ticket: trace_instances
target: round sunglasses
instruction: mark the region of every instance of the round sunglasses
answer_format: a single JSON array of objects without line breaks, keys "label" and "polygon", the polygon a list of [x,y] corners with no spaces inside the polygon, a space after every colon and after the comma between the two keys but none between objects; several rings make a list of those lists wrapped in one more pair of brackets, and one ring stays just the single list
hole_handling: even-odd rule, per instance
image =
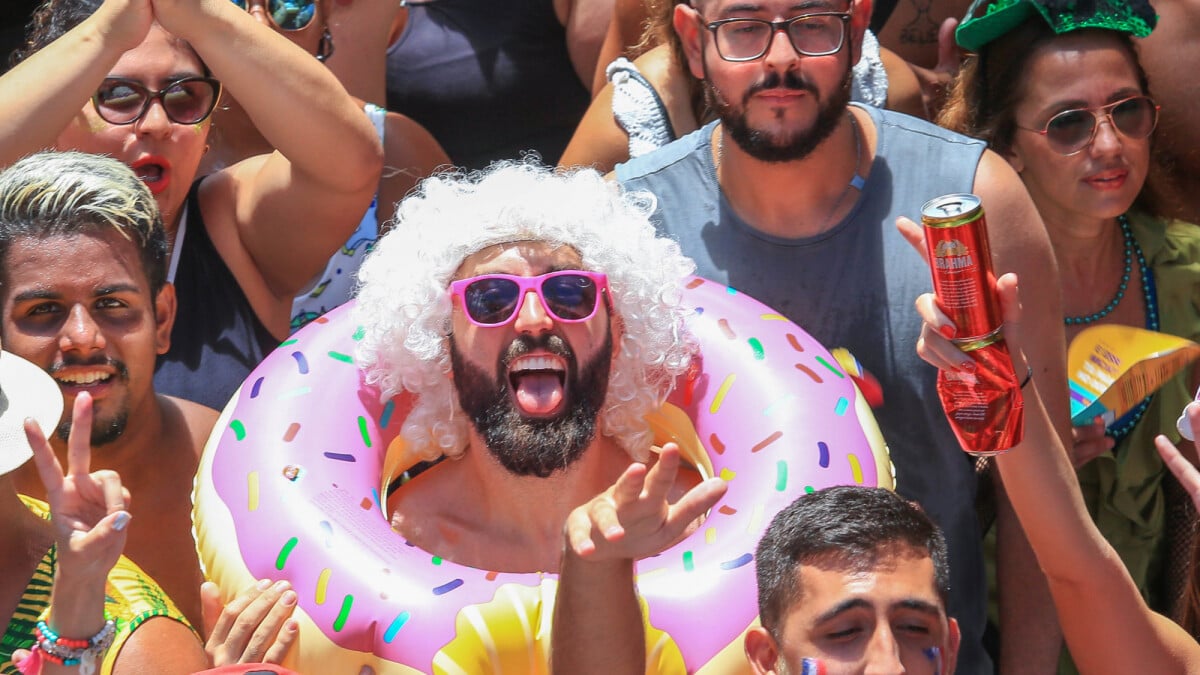
[{"label": "round sunglasses", "polygon": [[154,100],[158,100],[169,120],[177,124],[194,125],[206,120],[212,112],[219,97],[221,86],[219,81],[212,78],[195,76],[182,78],[168,83],[161,90],[155,91],[135,80],[116,78],[106,78],[91,99],[97,114],[106,122],[116,125],[131,125],[143,117]]},{"label": "round sunglasses", "polygon": [[596,314],[600,298],[607,290],[607,276],[601,273],[571,270],[566,270],[530,277],[501,274],[488,274],[455,281],[450,284],[451,297],[458,299],[468,319],[477,326],[493,327],[507,324],[515,319],[528,292],[535,292],[546,310],[555,320],[566,323],[577,323],[589,320]]},{"label": "round sunglasses", "polygon": [[[315,0],[265,0],[267,13],[276,26],[285,31],[292,31],[304,29],[312,22],[315,15]],[[233,4],[249,12],[249,0],[232,0]]]},{"label": "round sunglasses", "polygon": [[1143,139],[1148,137],[1156,127],[1160,107],[1149,96],[1137,95],[1096,108],[1071,109],[1055,114],[1041,129],[1024,127],[1017,128],[1038,133],[1044,136],[1052,149],[1065,156],[1074,155],[1089,146],[1093,141],[1101,122],[1107,119],[1114,129],[1130,139]]}]

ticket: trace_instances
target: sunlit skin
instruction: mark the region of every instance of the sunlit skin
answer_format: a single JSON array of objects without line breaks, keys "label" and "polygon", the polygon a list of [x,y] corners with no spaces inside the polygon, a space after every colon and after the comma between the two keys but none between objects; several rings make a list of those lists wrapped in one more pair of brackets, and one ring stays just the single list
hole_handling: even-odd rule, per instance
[{"label": "sunlit skin", "polygon": [[146,418],[155,407],[152,382],[154,355],[166,352],[174,301],[173,292],[169,287],[153,299],[135,244],[114,231],[96,234],[16,239],[4,261],[3,314],[2,334],[6,348],[50,372],[65,395],[65,415],[69,415],[76,395],[84,390],[92,394],[97,426],[123,412],[132,420]]},{"label": "sunlit skin", "polygon": [[[136,244],[112,230],[89,234],[16,239],[0,264],[3,274],[0,298],[3,314],[0,330],[6,348],[50,372],[64,394],[66,420],[79,394],[86,391],[94,398],[95,429],[103,429],[115,415],[124,414],[128,421],[119,437],[93,448],[93,467],[117,471],[136,496],[130,510],[139,526],[132,528],[124,551],[161,585],[194,625],[201,626],[199,587],[202,580],[190,531],[191,500],[186,499],[201,451],[216,419],[216,410],[154,393],[152,378],[156,356],[167,351],[175,312],[174,288],[168,284],[154,297]],[[31,463],[14,473],[19,492],[40,498],[45,494]],[[55,453],[65,462],[67,441],[56,434],[50,434]]]},{"label": "sunlit skin", "polygon": [[[590,361],[604,342],[604,334],[608,329],[608,309],[603,303],[592,320],[584,323],[558,323],[546,310],[536,293],[530,292],[525,295],[517,316],[512,323],[502,327],[484,327],[475,325],[465,317],[459,306],[453,312],[453,333],[459,349],[471,363],[487,372],[494,372],[500,356],[519,334],[541,335],[552,331],[562,337],[574,352],[576,361],[581,364]],[[456,279],[496,273],[530,276],[561,270],[582,269],[582,262],[577,251],[569,246],[554,247],[542,242],[524,242],[489,247],[467,257],[460,267]],[[572,393],[568,390],[563,398],[569,398]],[[543,353],[536,350],[530,356]]]},{"label": "sunlit skin", "polygon": [[[439,463],[394,493],[389,505],[393,513],[392,526],[415,546],[461,564],[513,572],[557,571],[561,561],[563,524],[571,510],[596,496],[614,483],[630,464],[630,456],[613,438],[598,432],[576,462],[546,478],[513,475],[491,455],[480,436],[471,428],[468,447],[459,459]],[[451,328],[456,342],[470,364],[495,374],[500,356],[519,335],[557,334],[566,341],[580,364],[595,358],[607,337],[611,337],[614,361],[620,352],[620,320],[602,302],[594,316],[586,322],[563,324],[549,315],[535,292],[526,294],[516,317],[507,325],[492,327],[474,326],[458,306],[452,308]],[[488,247],[466,258],[453,277],[457,279],[492,273],[533,276],[556,270],[585,268],[578,253],[574,248],[537,242],[519,242]],[[699,481],[695,472],[683,470],[668,498],[675,500]],[[564,400],[574,395],[565,390]],[[558,414],[560,406],[548,414]]]},{"label": "sunlit skin", "polygon": [[856,569],[834,559],[807,561],[799,565],[799,600],[791,603],[779,627],[780,645],[763,628],[753,628],[746,638],[746,651],[754,671],[759,674],[796,675],[802,672],[802,659],[817,659],[823,663],[829,675],[907,674],[918,675],[954,673],[960,636],[956,620],[948,618],[936,588],[933,562],[927,553],[900,543],[887,552],[871,568]]},{"label": "sunlit skin", "polygon": [[[325,24],[326,11],[324,2],[317,0],[312,21],[303,28],[296,30],[283,30],[272,21],[267,9],[268,3],[264,0],[246,0],[247,12],[261,24],[285,37],[311,55],[317,53],[322,34],[321,26]],[[223,95],[221,108],[213,112],[218,116],[218,124],[223,125],[227,123],[253,125],[248,116],[234,97],[227,93]]]},{"label": "sunlit skin", "polygon": [[[175,124],[167,117],[159,101],[153,102],[142,118],[129,125],[112,125],[100,118],[89,99],[56,140],[55,148],[110,155],[138,170],[138,165],[147,161],[163,167],[162,180],[147,182],[163,214],[168,231],[173,233],[184,201],[190,188],[205,150],[211,117],[197,125]],[[124,53],[107,76],[136,80],[156,92],[167,83],[183,77],[204,75],[202,64],[190,47],[155,24],[139,46]]]},{"label": "sunlit skin", "polygon": [[[1133,139],[1119,133],[1106,119],[1097,129],[1092,144],[1075,155],[1065,156],[1055,151],[1041,134],[1017,129],[1009,159],[1022,178],[1049,230],[1072,228],[1080,232],[1093,230],[1129,210],[1145,182],[1150,160],[1150,139]],[[1054,114],[1070,109],[1094,108],[1143,93],[1138,82],[1136,69],[1129,53],[1117,46],[1117,38],[1110,34],[1086,31],[1063,36],[1037,49],[1022,80],[1027,83],[1014,112],[1018,126],[1041,129]]]}]

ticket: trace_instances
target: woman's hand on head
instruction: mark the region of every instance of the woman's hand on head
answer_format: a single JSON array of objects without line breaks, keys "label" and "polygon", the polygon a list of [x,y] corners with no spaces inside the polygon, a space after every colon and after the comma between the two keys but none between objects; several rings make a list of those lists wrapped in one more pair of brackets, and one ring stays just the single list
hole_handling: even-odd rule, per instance
[{"label": "woman's hand on head", "polygon": [[141,45],[155,19],[151,0],[106,0],[92,16],[92,20],[98,21],[104,28],[104,35],[123,51],[127,51]]},{"label": "woman's hand on head", "polygon": [[203,36],[195,33],[205,29],[207,25],[200,19],[210,16],[218,16],[223,12],[242,14],[246,14],[245,10],[235,6],[230,0],[137,0],[152,5],[154,19],[169,33],[187,41],[195,48]]},{"label": "woman's hand on head", "polygon": [[130,499],[128,491],[123,488],[118,474],[108,470],[90,472],[93,402],[89,393],[83,392],[76,397],[72,414],[72,424],[68,442],[68,466],[65,472],[39,426],[30,419],[25,422],[25,433],[34,453],[34,463],[45,489],[55,531],[59,569],[75,579],[97,579],[101,584],[117,561],[125,545],[130,514],[126,509]]}]

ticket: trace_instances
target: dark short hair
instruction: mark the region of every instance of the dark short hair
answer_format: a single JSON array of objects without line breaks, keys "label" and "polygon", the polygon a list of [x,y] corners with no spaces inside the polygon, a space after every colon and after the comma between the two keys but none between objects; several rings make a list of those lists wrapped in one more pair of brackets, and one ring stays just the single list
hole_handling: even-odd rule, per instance
[{"label": "dark short hair", "polygon": [[[27,25],[23,44],[10,55],[10,65],[16,65],[59,38],[77,26],[99,9],[104,0],[45,0],[35,11]],[[205,75],[210,77],[211,73],[204,61],[196,54]],[[196,53],[186,41],[178,40],[194,53]]]},{"label": "dark short hair", "polygon": [[[108,157],[77,152],[59,152],[47,151],[28,156],[0,173],[0,271],[7,269],[7,256],[14,242],[20,239],[78,235],[114,231],[137,245],[152,296],[156,297],[166,281],[167,239],[157,204],[149,190],[125,164]],[[8,283],[7,272],[0,272],[0,283]]]},{"label": "dark short hair", "polygon": [[787,610],[800,600],[799,566],[820,560],[829,561],[855,569],[872,567],[882,558],[894,552],[898,544],[928,553],[934,566],[937,591],[944,607],[949,593],[949,568],[946,544],[943,534],[918,505],[884,488],[834,487],[801,496],[774,517],[757,547],[756,562],[760,622],[776,639]]}]

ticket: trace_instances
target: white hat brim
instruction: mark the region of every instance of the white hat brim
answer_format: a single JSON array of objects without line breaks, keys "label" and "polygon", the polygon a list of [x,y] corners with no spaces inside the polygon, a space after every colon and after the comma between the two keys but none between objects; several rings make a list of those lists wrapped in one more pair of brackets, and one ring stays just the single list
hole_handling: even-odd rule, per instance
[{"label": "white hat brim", "polygon": [[38,366],[7,351],[0,351],[0,475],[6,474],[21,466],[32,457],[32,450],[28,444],[23,425],[25,418],[33,418],[47,435],[53,432],[59,423],[64,405],[63,395],[56,382]]}]

